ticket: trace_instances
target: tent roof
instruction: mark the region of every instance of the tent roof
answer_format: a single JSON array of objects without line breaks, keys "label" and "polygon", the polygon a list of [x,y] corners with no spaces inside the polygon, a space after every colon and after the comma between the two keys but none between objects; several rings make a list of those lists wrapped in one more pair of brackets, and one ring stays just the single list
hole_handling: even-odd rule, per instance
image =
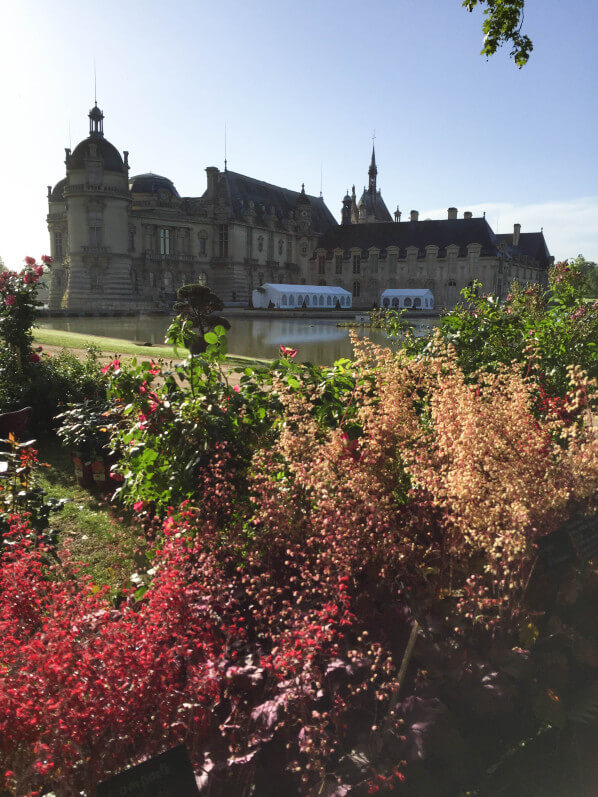
[{"label": "tent roof", "polygon": [[429,296],[427,295],[433,296],[432,292],[428,289],[420,289],[415,288],[411,289],[387,289],[382,292],[382,296]]},{"label": "tent roof", "polygon": [[260,288],[269,288],[282,293],[315,293],[327,295],[335,295],[342,294],[351,295],[350,292],[340,287],[330,286],[301,285],[289,284],[284,284],[264,283]]}]

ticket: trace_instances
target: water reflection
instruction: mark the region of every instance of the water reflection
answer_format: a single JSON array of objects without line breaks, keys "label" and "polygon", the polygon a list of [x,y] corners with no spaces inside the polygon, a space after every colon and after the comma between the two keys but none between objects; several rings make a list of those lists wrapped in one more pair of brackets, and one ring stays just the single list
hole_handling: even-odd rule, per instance
[{"label": "water reflection", "polygon": [[[352,358],[353,353],[348,329],[337,326],[337,320],[300,318],[294,319],[277,319],[238,317],[231,317],[231,329],[228,333],[228,349],[230,353],[252,357],[274,358],[278,356],[280,344],[299,349],[297,359],[327,365],[342,357]],[[38,326],[43,328],[56,329],[94,335],[99,335],[140,342],[163,343],[166,331],[170,323],[170,318],[159,316],[140,316],[136,317],[90,317],[43,319]],[[383,331],[356,328],[359,337],[367,336],[380,345],[389,345],[389,341]],[[415,328],[416,334],[423,334],[435,323],[435,319],[420,319]]]}]

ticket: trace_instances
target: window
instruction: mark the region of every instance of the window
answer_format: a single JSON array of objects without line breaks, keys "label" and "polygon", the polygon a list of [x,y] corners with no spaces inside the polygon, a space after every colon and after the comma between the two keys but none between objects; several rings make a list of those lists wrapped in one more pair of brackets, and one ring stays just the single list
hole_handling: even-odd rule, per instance
[{"label": "window", "polygon": [[263,251],[264,243],[264,238],[261,234],[257,239],[258,243],[258,252],[262,252]]},{"label": "window", "polygon": [[134,251],[135,245],[135,231],[133,230],[129,230],[129,251]]},{"label": "window", "polygon": [[335,274],[342,274],[343,256],[342,254],[336,254],[335,257]]},{"label": "window", "polygon": [[298,304],[300,307],[303,303],[303,298],[302,294],[299,294],[298,297]]},{"label": "window", "polygon": [[284,294],[282,296],[282,304],[283,306],[287,306],[288,305],[287,296],[288,295]]},{"label": "window", "polygon": [[416,297],[413,304],[414,308],[421,308],[421,299],[418,297]]},{"label": "window", "polygon": [[411,298],[407,296],[407,297],[404,298],[404,307],[410,307],[412,306],[412,302]]},{"label": "window", "polygon": [[397,253],[390,253],[388,256],[388,263],[389,273],[396,274],[397,268]]},{"label": "window", "polygon": [[89,227],[89,245],[92,247],[100,247],[102,244],[102,210],[90,210],[88,215]]},{"label": "window", "polygon": [[325,296],[321,295],[319,297],[319,306],[324,306],[324,297]]},{"label": "window", "polygon": [[173,276],[171,271],[165,271],[163,274],[163,287],[165,292],[170,293],[174,292],[174,285]]},{"label": "window", "polygon": [[361,266],[361,258],[359,254],[354,254],[352,258],[352,266],[353,274],[360,274]]},{"label": "window", "polygon": [[294,295],[292,294],[290,295],[289,296],[289,306],[294,306]]},{"label": "window", "polygon": [[207,237],[204,233],[200,233],[199,242],[199,255],[204,257],[207,253]]},{"label": "window", "polygon": [[318,255],[318,274],[322,275],[325,274],[325,255]]},{"label": "window", "polygon": [[390,301],[388,297],[385,297],[382,302],[383,306],[384,307],[388,308],[390,305]]},{"label": "window", "polygon": [[358,297],[360,296],[361,286],[359,281],[354,281],[353,284],[353,296],[357,298]]},{"label": "window", "polygon": [[156,286],[156,282],[155,273],[153,272],[149,272],[149,284],[150,288],[155,288]]},{"label": "window", "polygon": [[328,307],[332,306],[332,298],[329,294],[327,297],[327,301],[326,303]]},{"label": "window", "polygon": [[63,248],[63,233],[57,230],[54,234],[54,254],[55,258],[60,260],[64,257]]},{"label": "window", "polygon": [[219,257],[228,257],[228,225],[224,224],[219,226]]},{"label": "window", "polygon": [[449,280],[447,287],[447,304],[450,306],[454,305],[457,299],[456,282],[455,280]]},{"label": "window", "polygon": [[135,269],[131,269],[131,278],[132,288],[134,293],[138,293],[139,291],[138,273]]},{"label": "window", "polygon": [[395,297],[392,298],[392,304],[393,308],[398,308],[399,306],[399,298],[395,296]]},{"label": "window", "polygon": [[378,267],[379,257],[377,253],[372,253],[370,256],[370,265],[372,273],[377,273],[378,271]]},{"label": "window", "polygon": [[170,230],[167,228],[159,228],[160,251],[160,255],[164,256],[170,254]]}]

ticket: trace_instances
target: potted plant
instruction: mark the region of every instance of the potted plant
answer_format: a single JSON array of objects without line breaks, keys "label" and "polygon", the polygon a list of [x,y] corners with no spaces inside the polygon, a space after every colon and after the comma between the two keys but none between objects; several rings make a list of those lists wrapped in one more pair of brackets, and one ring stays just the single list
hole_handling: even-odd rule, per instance
[{"label": "potted plant", "polygon": [[70,450],[77,482],[83,487],[104,489],[113,487],[110,477],[110,466],[112,459],[110,448],[111,433],[120,419],[116,408],[104,401],[86,399],[82,402],[68,405],[68,409],[56,417],[60,423],[57,433],[63,445]]}]

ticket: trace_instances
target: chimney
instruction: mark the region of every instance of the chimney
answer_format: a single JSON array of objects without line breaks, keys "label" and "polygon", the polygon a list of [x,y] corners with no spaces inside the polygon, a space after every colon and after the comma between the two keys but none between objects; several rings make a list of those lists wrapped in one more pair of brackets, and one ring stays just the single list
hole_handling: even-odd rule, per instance
[{"label": "chimney", "polygon": [[519,241],[521,229],[521,224],[517,223],[514,224],[513,239],[513,246],[517,247],[519,245]]},{"label": "chimney", "polygon": [[410,221],[415,222],[419,221],[418,220],[419,212],[416,210],[411,210],[410,213]]},{"label": "chimney", "polygon": [[472,219],[472,212],[468,211],[465,211],[464,214],[464,219]]},{"label": "chimney", "polygon": [[448,218],[449,220],[453,219],[457,219],[458,210],[454,207],[449,207],[448,210]]},{"label": "chimney", "polygon": [[205,169],[207,176],[207,199],[214,199],[216,192],[216,186],[217,180],[219,173],[219,169],[216,167],[208,167]]}]

